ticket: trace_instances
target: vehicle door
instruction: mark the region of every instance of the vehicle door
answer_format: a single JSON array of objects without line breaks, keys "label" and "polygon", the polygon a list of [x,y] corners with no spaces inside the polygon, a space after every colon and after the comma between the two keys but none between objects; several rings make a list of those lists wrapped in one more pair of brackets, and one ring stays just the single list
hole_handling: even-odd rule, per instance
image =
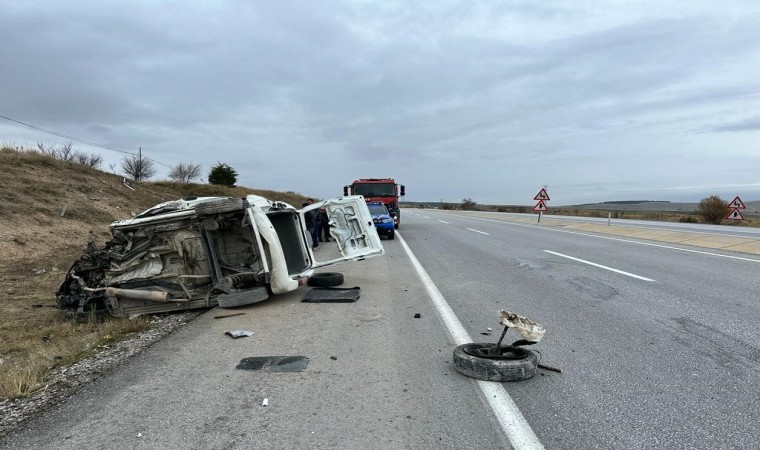
[{"label": "vehicle door", "polygon": [[[312,261],[311,269],[314,269],[342,262],[360,260],[370,257],[384,255],[384,249],[363,196],[347,196],[318,202],[299,210],[302,223],[306,223],[305,214],[311,211],[325,208],[329,219],[331,235],[337,245],[337,251],[327,248],[316,252],[309,248]],[[315,252],[319,258],[315,259]]]}]

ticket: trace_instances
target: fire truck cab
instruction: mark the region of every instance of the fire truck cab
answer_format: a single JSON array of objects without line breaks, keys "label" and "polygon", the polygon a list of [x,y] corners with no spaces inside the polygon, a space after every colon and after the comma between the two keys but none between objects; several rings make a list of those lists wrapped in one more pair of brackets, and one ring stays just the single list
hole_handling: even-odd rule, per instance
[{"label": "fire truck cab", "polygon": [[367,202],[380,202],[385,205],[394,221],[394,228],[399,229],[400,219],[399,197],[405,196],[405,186],[396,183],[394,179],[390,178],[368,178],[364,179],[356,179],[349,185],[344,186],[343,192],[344,196],[355,195],[362,195]]}]

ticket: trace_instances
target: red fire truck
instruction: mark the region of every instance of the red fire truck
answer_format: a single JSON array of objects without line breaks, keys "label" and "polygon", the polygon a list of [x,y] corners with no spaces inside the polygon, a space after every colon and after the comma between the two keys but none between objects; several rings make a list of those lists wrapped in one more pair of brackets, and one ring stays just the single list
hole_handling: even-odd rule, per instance
[{"label": "red fire truck", "polygon": [[349,185],[344,186],[343,192],[344,196],[353,195],[360,195],[364,196],[367,202],[381,202],[385,204],[394,220],[394,226],[398,230],[400,222],[400,211],[398,198],[405,195],[405,189],[404,185],[397,184],[393,178],[368,178],[355,180]]}]

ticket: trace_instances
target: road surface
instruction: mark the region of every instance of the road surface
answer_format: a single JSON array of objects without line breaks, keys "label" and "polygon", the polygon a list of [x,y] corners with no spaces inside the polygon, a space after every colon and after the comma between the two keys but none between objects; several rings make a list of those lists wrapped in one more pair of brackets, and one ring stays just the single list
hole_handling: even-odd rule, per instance
[{"label": "road surface", "polygon": [[[345,287],[361,286],[361,297],[356,303],[316,304],[300,302],[307,288],[238,310],[246,315],[220,319],[212,317],[231,311],[215,308],[0,442],[0,448],[480,448],[752,448],[760,439],[760,408],[753,393],[760,380],[760,312],[756,298],[760,292],[760,259],[757,255],[585,233],[565,233],[555,227],[455,215],[441,211],[405,210],[397,239],[385,242],[386,256],[335,267],[346,275]],[[454,371],[450,353],[462,338],[490,342],[498,340],[498,309],[509,309],[544,324],[548,334],[538,346],[543,363],[562,369],[562,374],[544,371],[530,380],[514,383],[477,382]],[[235,369],[241,359],[254,356],[306,356],[310,360],[304,372],[276,373]],[[230,329],[253,330],[253,337],[232,339],[223,334]]]}]

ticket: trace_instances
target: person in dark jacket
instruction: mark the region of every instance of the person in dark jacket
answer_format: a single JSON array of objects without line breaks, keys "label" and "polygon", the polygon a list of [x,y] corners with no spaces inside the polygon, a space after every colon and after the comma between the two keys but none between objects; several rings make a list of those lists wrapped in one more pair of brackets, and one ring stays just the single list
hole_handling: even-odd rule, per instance
[{"label": "person in dark jacket", "polygon": [[320,242],[330,242],[330,235],[329,218],[325,209],[326,208],[320,208],[317,217],[318,237]]},{"label": "person in dark jacket", "polygon": [[[318,235],[317,237],[318,230],[317,226],[318,210],[312,210],[304,214],[305,220],[305,225],[310,234],[312,238],[312,248],[318,247]],[[302,207],[306,207],[314,203],[314,199],[309,199],[301,205]]]}]

